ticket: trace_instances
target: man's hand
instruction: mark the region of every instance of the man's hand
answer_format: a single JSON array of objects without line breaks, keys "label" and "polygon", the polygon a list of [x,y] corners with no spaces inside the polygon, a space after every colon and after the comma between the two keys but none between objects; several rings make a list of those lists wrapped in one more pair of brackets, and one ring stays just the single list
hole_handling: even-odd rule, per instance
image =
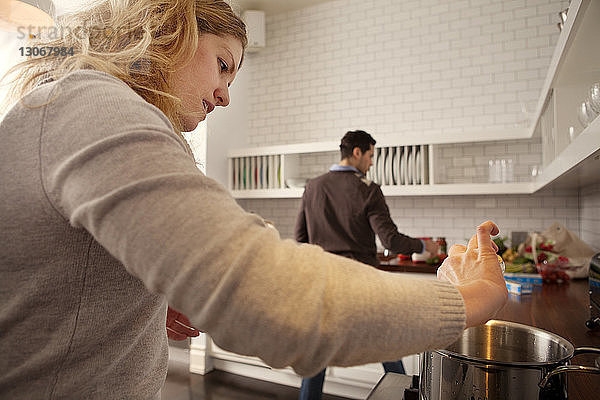
[{"label": "man's hand", "polygon": [[506,286],[496,253],[497,247],[490,237],[499,233],[498,227],[490,220],[477,227],[477,233],[472,237],[467,246],[455,245],[450,248],[448,256],[437,272],[438,279],[447,281],[456,286],[463,298],[465,303],[467,322],[467,327],[483,324],[493,317],[504,305],[508,297]]},{"label": "man's hand", "polygon": [[188,337],[195,337],[199,336],[199,332],[196,328],[192,327],[190,322],[188,318],[184,315],[175,310],[168,306],[167,315],[166,326],[167,334],[168,338],[174,340],[184,340]]}]

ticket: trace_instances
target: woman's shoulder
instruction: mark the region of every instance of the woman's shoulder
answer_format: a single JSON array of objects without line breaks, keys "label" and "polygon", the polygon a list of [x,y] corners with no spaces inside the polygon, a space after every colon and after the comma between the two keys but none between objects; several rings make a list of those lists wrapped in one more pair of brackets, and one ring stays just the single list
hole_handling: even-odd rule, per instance
[{"label": "woman's shoulder", "polygon": [[129,87],[124,82],[113,75],[103,71],[88,69],[82,69],[78,70],[72,71],[60,78],[60,80],[65,81],[87,81],[92,82],[96,81],[100,82],[104,82],[121,85],[125,87]]},{"label": "woman's shoulder", "polygon": [[114,98],[117,96],[143,99],[123,81],[112,75],[103,71],[91,70],[79,70],[70,72],[53,82],[57,88],[62,93],[71,91],[75,94],[82,95],[86,93],[90,96],[104,95],[108,93]]},{"label": "woman's shoulder", "polygon": [[133,120],[143,120],[147,123],[167,127],[172,131],[172,124],[160,109],[149,103],[123,81],[112,75],[105,72],[94,70],[77,70],[69,73],[57,80],[46,85],[53,86],[47,99],[47,103],[50,112],[56,115],[63,111],[73,115],[84,116],[88,118],[99,119],[104,118],[117,119],[126,122]]}]

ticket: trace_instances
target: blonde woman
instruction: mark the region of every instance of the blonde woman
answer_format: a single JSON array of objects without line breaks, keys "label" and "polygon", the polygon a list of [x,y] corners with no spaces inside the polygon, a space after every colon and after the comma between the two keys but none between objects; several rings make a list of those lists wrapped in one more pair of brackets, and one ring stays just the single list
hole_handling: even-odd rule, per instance
[{"label": "blonde woman", "polygon": [[0,398],[31,398],[140,399],[159,398],[167,367],[166,303],[188,316],[194,326],[209,333],[219,346],[238,353],[258,356],[274,367],[292,366],[300,375],[311,375],[329,365],[349,365],[388,360],[453,342],[466,327],[484,322],[504,303],[506,291],[489,236],[499,230],[492,222],[483,223],[467,248],[453,247],[441,271],[452,282],[422,281],[369,269],[354,261],[327,253],[318,247],[282,239],[257,216],[244,212],[219,184],[200,173],[180,132],[193,129],[215,107],[229,104],[228,89],[242,63],[246,39],[244,25],[221,0],[109,0],[79,13],[63,23],[80,29],[65,30],[65,37],[43,45],[70,50],[64,54],[33,58],[17,68],[14,94],[17,100],[0,123],[1,157],[0,303]]}]

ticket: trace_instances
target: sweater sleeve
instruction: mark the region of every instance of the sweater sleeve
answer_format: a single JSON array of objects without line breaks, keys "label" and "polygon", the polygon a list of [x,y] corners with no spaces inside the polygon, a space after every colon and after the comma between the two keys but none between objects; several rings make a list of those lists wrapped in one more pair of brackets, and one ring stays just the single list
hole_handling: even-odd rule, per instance
[{"label": "sweater sleeve", "polygon": [[378,236],[383,246],[388,249],[396,253],[405,254],[410,254],[414,252],[420,253],[423,249],[423,243],[418,239],[412,238],[399,232],[397,227],[391,218],[388,207],[385,201],[385,198],[379,186],[374,184],[367,202],[367,215],[370,224],[373,230]]},{"label": "sweater sleeve", "polygon": [[164,115],[121,82],[105,74],[89,72],[67,76],[57,84],[57,92],[46,107],[46,116],[41,135],[42,180],[49,200],[57,211],[76,228],[84,228],[152,292],[163,294],[172,306],[188,315],[195,326],[208,333],[219,346],[240,354],[257,356],[275,368],[291,366],[301,375],[312,375],[327,365],[347,366],[385,360],[393,360],[405,355],[443,346],[455,340],[464,328],[465,320],[463,300],[458,291],[449,284],[428,280],[420,280],[367,268],[357,262],[330,254],[315,246],[281,239],[276,230],[267,228],[262,219],[241,209],[222,186],[198,170],[183,141],[173,131]]}]

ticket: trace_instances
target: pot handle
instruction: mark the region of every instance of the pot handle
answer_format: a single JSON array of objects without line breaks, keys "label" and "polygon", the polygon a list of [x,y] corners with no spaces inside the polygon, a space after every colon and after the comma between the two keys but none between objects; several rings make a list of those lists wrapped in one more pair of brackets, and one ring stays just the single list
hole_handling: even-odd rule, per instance
[{"label": "pot handle", "polygon": [[600,374],[600,368],[581,366],[574,366],[571,365],[567,366],[561,366],[556,368],[548,373],[542,380],[538,386],[543,389],[547,384],[550,378],[555,375],[567,372],[576,372],[596,374]]},{"label": "pot handle", "polygon": [[588,347],[577,347],[579,348],[575,348],[574,351],[573,356],[586,353],[593,353],[600,354],[600,348]]},{"label": "pot handle", "polygon": [[[550,378],[555,375],[568,372],[576,372],[596,374],[600,374],[600,368],[582,366],[573,365],[561,366],[556,368],[548,373],[542,380],[538,386],[543,389],[547,384]],[[573,357],[579,354],[590,353],[595,353],[600,354],[600,348],[586,347],[579,347],[574,350]]]}]

